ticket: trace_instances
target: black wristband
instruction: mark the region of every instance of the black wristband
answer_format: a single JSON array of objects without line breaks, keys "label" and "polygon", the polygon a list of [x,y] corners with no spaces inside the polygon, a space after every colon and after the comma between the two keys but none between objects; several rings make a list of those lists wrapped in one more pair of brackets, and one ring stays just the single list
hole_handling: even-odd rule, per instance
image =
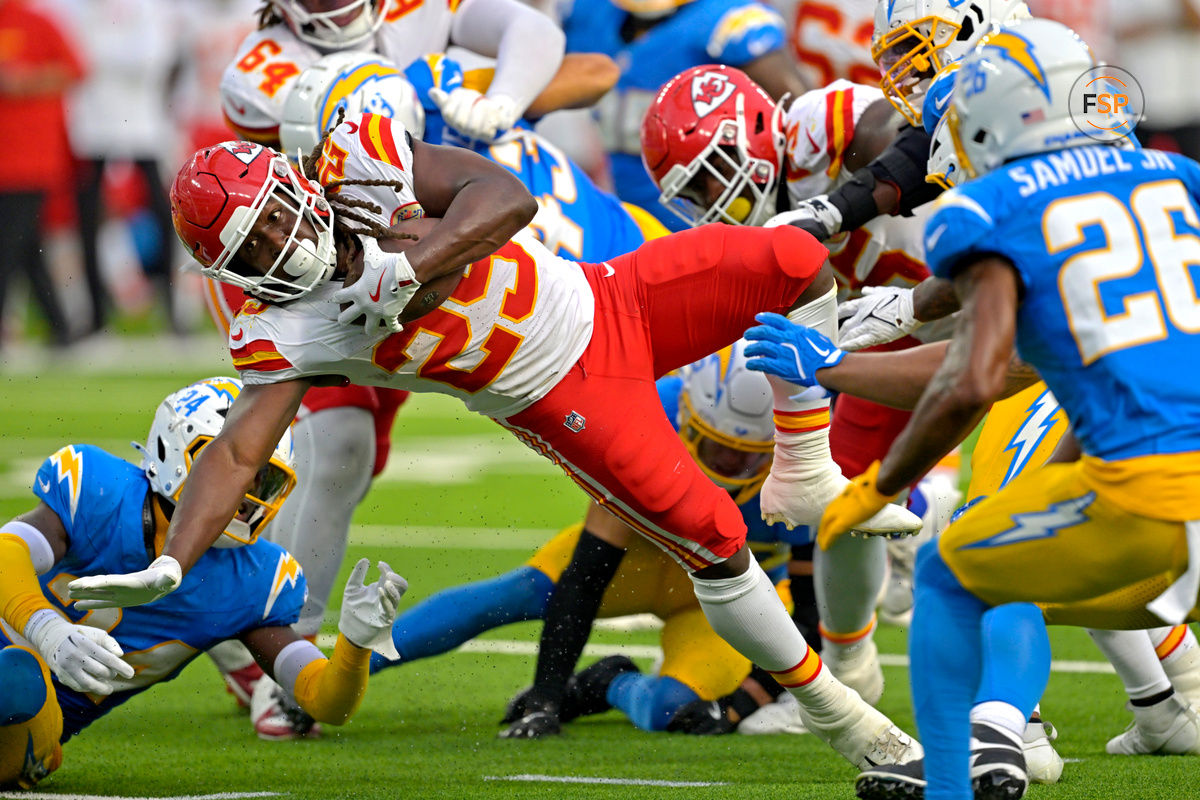
[{"label": "black wristband", "polygon": [[850,180],[829,194],[829,201],[840,213],[842,218],[841,231],[853,231],[880,215],[873,193],[876,182],[875,176],[867,166],[852,174]]},{"label": "black wristband", "polygon": [[544,626],[540,641],[534,686],[539,695],[561,706],[566,681],[570,677],[586,643],[605,590],[615,573],[625,552],[583,530],[570,563],[560,578],[546,608]]},{"label": "black wristband", "polygon": [[911,215],[912,210],[936,198],[943,191],[940,186],[926,182],[928,163],[932,140],[923,128],[906,125],[883,153],[866,167],[877,179],[894,185],[900,193],[899,210],[902,215]]}]

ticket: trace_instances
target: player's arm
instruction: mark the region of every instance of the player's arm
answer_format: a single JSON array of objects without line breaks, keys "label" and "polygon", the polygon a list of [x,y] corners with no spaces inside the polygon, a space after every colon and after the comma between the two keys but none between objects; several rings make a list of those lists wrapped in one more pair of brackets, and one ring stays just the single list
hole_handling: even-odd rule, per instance
[{"label": "player's arm", "polygon": [[839,304],[839,344],[845,350],[857,350],[892,341],[912,333],[926,323],[941,319],[959,310],[959,301],[952,282],[931,275],[912,289],[892,286],[864,287],[862,296]]},{"label": "player's arm", "polygon": [[587,642],[604,593],[618,569],[633,529],[594,502],[589,508],[580,537],[569,564],[562,574],[547,605],[539,646],[533,686],[512,701],[502,722],[511,723],[501,736],[507,738],[536,738],[561,732],[559,717],[567,682]]},{"label": "player's arm", "polygon": [[564,56],[562,64],[550,82],[526,108],[524,116],[530,119],[538,119],[555,110],[585,108],[593,105],[616,84],[620,76],[620,70],[614,60],[601,53],[569,53]]},{"label": "player's arm", "polygon": [[407,582],[384,562],[379,562],[380,578],[375,583],[365,584],[368,562],[364,557],[353,569],[346,585],[339,624],[339,633],[332,656],[328,658],[313,644],[287,626],[272,626],[253,629],[239,637],[265,672],[293,697],[297,704],[316,720],[337,725],[343,724],[351,718],[359,706],[368,682],[371,648],[380,646],[381,640],[391,644],[391,626],[395,619],[399,601],[407,589]]},{"label": "player's arm", "polygon": [[133,678],[134,669],[121,660],[122,651],[118,643],[102,630],[72,623],[56,610],[42,592],[37,576],[48,571],[66,552],[69,540],[66,530],[57,514],[43,502],[33,509],[0,526],[0,618],[29,641],[63,684],[76,691],[106,695],[114,691],[112,681],[119,677]]},{"label": "player's arm", "polygon": [[187,572],[219,536],[238,510],[257,473],[268,461],[276,445],[294,418],[304,394],[313,382],[307,379],[296,379],[272,384],[246,386],[235,401],[220,434],[203,449],[190,470],[172,517],[162,555],[145,570],[133,573],[92,576],[75,579],[68,586],[69,595],[80,608],[122,607],[150,603],[177,588]]},{"label": "player's arm", "polygon": [[538,210],[536,201],[520,181],[505,169],[464,148],[432,145],[412,139],[414,193],[427,215],[441,218],[441,222],[406,251],[406,257],[420,283],[451,273],[494,252],[531,221]]},{"label": "player's arm", "polygon": [[791,57],[782,47],[771,51],[739,67],[777,102],[787,94],[795,97],[804,93],[807,89]]}]

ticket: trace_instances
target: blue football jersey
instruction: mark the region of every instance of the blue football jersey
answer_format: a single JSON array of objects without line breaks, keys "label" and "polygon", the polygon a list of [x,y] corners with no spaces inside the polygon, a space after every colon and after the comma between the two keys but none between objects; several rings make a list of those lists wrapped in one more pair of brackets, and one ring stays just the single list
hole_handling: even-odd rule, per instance
[{"label": "blue football jersey", "polygon": [[685,223],[658,203],[659,191],[641,163],[640,124],[660,86],[680,72],[696,65],[719,63],[738,67],[783,47],[787,40],[784,22],[780,15],[765,4],[743,0],[695,0],[680,7],[673,15],[658,23],[634,41],[626,41],[622,33],[630,15],[607,0],[576,3],[563,23],[567,52],[601,52],[615,59],[622,72],[617,84],[600,102],[597,109],[601,128],[611,159],[612,176],[618,197],[652,212],[670,231],[685,228]]},{"label": "blue football jersey", "polygon": [[941,197],[926,227],[926,259],[934,274],[947,278],[976,255],[997,254],[1014,263],[1024,289],[1018,314],[1017,346],[1022,358],[1036,366],[1070,420],[1086,453],[1108,460],[1200,450],[1200,387],[1189,367],[1200,362],[1200,303],[1195,290],[1200,251],[1200,165],[1183,157],[1152,150],[1126,151],[1098,144],[1018,159]]},{"label": "blue football jersey", "polygon": [[[64,715],[64,741],[104,714],[155,683],[174,678],[193,657],[220,642],[259,627],[287,626],[297,621],[307,588],[298,563],[282,547],[262,539],[243,548],[210,548],[187,574],[179,588],[151,604],[121,609],[99,609],[86,613],[67,604],[67,584],[76,577],[137,571],[147,567],[152,557],[147,553],[144,517],[150,485],[140,468],[91,445],[70,445],[59,450],[42,464],[35,477],[34,494],[60,517],[70,541],[65,555],[40,580],[45,595],[53,606],[74,622],[104,629],[123,647],[124,659],[138,671],[131,680],[117,679],[117,691],[107,697],[80,694],[54,680],[58,699]],[[0,647],[11,643],[10,628],[0,630]]]}]

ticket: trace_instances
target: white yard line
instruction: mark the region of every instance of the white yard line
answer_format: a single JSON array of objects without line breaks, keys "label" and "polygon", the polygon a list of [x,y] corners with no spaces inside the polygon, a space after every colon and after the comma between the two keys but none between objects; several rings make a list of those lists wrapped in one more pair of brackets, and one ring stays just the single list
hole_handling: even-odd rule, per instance
[{"label": "white yard line", "polygon": [[643,786],[685,788],[707,787],[725,785],[729,785],[724,782],[677,781],[646,779],[585,777],[581,776],[557,776],[533,774],[520,774],[505,776],[483,776],[484,781],[509,781],[577,784],[595,784],[629,786]]}]

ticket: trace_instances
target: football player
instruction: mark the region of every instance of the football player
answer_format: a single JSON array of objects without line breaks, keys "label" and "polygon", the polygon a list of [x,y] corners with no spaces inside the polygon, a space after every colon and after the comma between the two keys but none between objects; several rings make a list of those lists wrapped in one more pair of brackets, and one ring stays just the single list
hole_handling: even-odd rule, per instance
[{"label": "football player", "polygon": [[[570,526],[541,548],[526,564],[498,577],[440,591],[397,619],[392,636],[401,660],[372,658],[373,671],[449,651],[485,631],[515,621],[544,618],[564,570],[577,568],[581,557],[617,562],[594,590],[601,597],[594,615],[603,618],[650,612],[663,621],[664,662],[657,675],[640,675],[626,657],[609,658],[567,681],[591,629],[590,613],[567,609],[569,630],[541,637],[535,686],[511,706],[504,723],[519,723],[501,735],[533,737],[560,732],[560,723],[616,705],[642,730],[664,731],[679,708],[700,698],[711,701],[735,691],[752,665],[712,631],[696,601],[683,571],[663,553],[616,518],[594,505],[584,523]],[[758,511],[757,492],[769,470],[773,430],[771,389],[765,378],[745,369],[744,343],[739,343],[658,380],[658,391],[666,416],[675,422],[692,456],[712,481],[728,491],[741,508],[753,553],[788,602],[787,564],[791,544],[811,544],[809,529],[764,524]],[[785,691],[765,674],[757,677],[774,699]],[[563,667],[543,663],[552,658],[563,661]],[[741,708],[746,715],[759,707]],[[811,578],[807,602],[812,603]]]},{"label": "football player", "polygon": [[[1200,533],[1196,531],[1200,395],[1185,373],[1160,369],[1161,363],[1189,363],[1200,355],[1184,309],[1196,301],[1189,281],[1177,281],[1177,269],[1197,259],[1194,229],[1200,226],[1200,164],[1158,151],[1128,151],[1090,138],[1072,119],[1068,98],[1077,79],[1097,66],[1089,48],[1064,26],[1042,19],[1009,25],[962,60],[947,121],[965,182],[942,198],[927,226],[927,257],[936,275],[953,280],[964,312],[944,363],[888,456],[857,479],[825,512],[818,542],[829,544],[969,431],[1001,388],[1014,341],[1050,387],[1071,423],[1083,457],[1018,478],[968,511],[919,556],[916,610],[911,638],[914,703],[927,746],[927,795],[971,798],[968,743],[979,732],[968,723],[971,701],[980,687],[981,616],[990,606],[1017,601],[1038,602],[1050,623],[1137,629],[1194,620],[1200,579]],[[1013,730],[1040,696],[1050,665],[1044,635],[1031,630],[1026,643],[1029,662],[1012,719],[991,731]],[[1109,251],[1125,266],[1117,273],[1105,266]],[[1104,120],[1114,128],[1129,122],[1121,113]],[[1105,310],[1113,305],[1127,309],[1120,317]]]},{"label": "football player", "polygon": [[370,647],[387,636],[406,582],[381,561],[379,581],[366,585],[367,559],[358,562],[347,584],[334,654],[330,660],[289,626],[297,620],[306,589],[302,569],[286,550],[258,537],[294,486],[290,433],[285,425],[216,540],[201,554],[178,591],[154,605],[117,611],[82,609],[65,600],[65,585],[75,578],[150,563],[161,553],[168,524],[196,457],[218,436],[242,385],[236,378],[209,378],[170,394],[158,407],[138,467],[91,445],[68,444],[41,463],[33,486],[37,507],[0,526],[0,715],[0,788],[30,788],[62,764],[61,745],[94,721],[155,683],[172,679],[199,653],[229,638],[243,641],[267,675],[274,677],[301,708],[320,721],[341,725],[354,715],[367,684]]},{"label": "football player", "polygon": [[[826,251],[794,227],[768,231],[715,226],[664,237],[602,264],[578,264],[557,258],[522,230],[535,213],[535,201],[508,172],[468,152],[420,143],[387,118],[367,114],[344,121],[328,138],[312,173],[339,184],[334,194],[306,178],[276,152],[243,141],[201,151],[181,170],[173,187],[178,232],[209,275],[244,286],[265,301],[245,307],[229,337],[235,364],[254,386],[242,393],[225,431],[196,464],[162,559],[137,573],[79,580],[76,597],[103,605],[147,602],[173,589],[234,502],[228,491],[258,467],[265,439],[290,420],[306,389],[322,376],[341,375],[355,382],[448,393],[496,421],[564,469],[590,496],[667,551],[692,573],[694,590],[714,630],[798,696],[809,727],[855,765],[911,759],[920,747],[832,675],[799,634],[765,574],[745,546],[746,526],[735,503],[694,464],[660,407],[653,379],[733,342],[756,308],[792,309],[791,318],[833,326],[833,280],[820,270]],[[806,408],[799,399],[786,411],[797,433],[780,476],[778,450],[771,470],[779,493],[804,495],[800,504],[814,503],[844,480],[827,456],[827,402]],[[374,209],[416,200],[434,219],[389,229]],[[895,505],[860,526],[868,532],[912,532],[921,521]],[[772,380],[776,400],[796,394],[797,387]]]},{"label": "football player", "polygon": [[786,50],[786,32],[783,19],[775,10],[755,0],[604,0],[575,4],[563,21],[568,51],[602,52],[615,59],[622,69],[617,85],[596,107],[617,196],[652,213],[671,231],[685,227],[655,202],[658,193],[642,168],[639,126],[660,87],[679,72],[696,64],[716,62],[742,68],[774,98],[802,92],[805,87]]}]

